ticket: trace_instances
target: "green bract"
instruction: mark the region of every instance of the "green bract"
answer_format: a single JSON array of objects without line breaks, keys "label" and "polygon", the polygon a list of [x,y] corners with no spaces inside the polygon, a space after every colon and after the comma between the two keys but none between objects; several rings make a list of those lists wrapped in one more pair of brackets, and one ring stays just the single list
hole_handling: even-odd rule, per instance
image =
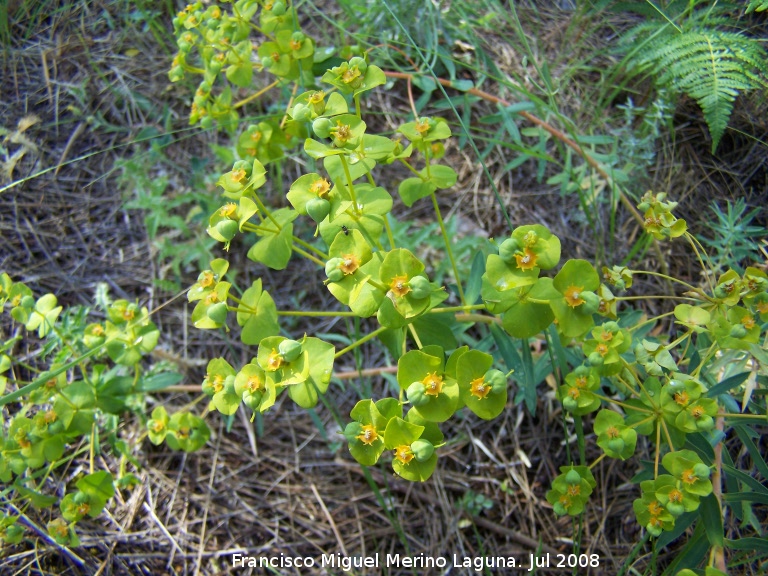
[{"label": "green bract", "polygon": [[425,420],[431,422],[443,422],[452,416],[458,407],[459,399],[459,389],[455,377],[446,373],[442,348],[436,347],[428,347],[423,350],[412,350],[401,357],[398,362],[397,380],[402,390],[415,390],[410,387],[415,383],[421,383],[424,387],[424,391],[418,395],[418,404],[411,409]]},{"label": "green bract", "polygon": [[[398,417],[393,417],[388,422],[384,435],[384,441],[386,449],[393,450],[393,468],[396,474],[408,480],[415,481],[426,481],[432,474],[436,466],[437,456],[434,452],[428,457],[422,460],[417,457],[412,445],[420,439],[425,427],[408,422]],[[423,448],[417,443],[416,448],[422,456],[426,455]]]},{"label": "green bract", "polygon": [[604,451],[610,457],[624,460],[632,456],[635,450],[637,439],[637,432],[626,425],[623,417],[619,414],[610,410],[605,409],[599,411],[594,422],[594,432],[598,436],[597,443]]},{"label": "green bract", "polygon": [[552,489],[546,493],[546,499],[553,507],[554,512],[558,515],[578,516],[584,509],[585,503],[596,485],[596,481],[588,467],[584,466],[564,466],[560,468],[561,474],[553,480]]},{"label": "green bract", "polygon": [[553,281],[553,286],[561,296],[550,301],[550,305],[558,322],[558,329],[566,336],[574,337],[584,335],[594,324],[592,314],[597,310],[591,308],[586,297],[592,298],[594,293],[599,287],[599,278],[593,266],[584,260],[569,260],[555,277]]},{"label": "green bract", "polygon": [[456,376],[459,386],[461,403],[465,405],[474,413],[481,418],[488,420],[495,418],[503,411],[507,400],[507,380],[503,373],[497,370],[492,370],[493,357],[488,354],[474,350],[469,350],[459,356],[456,366]]}]

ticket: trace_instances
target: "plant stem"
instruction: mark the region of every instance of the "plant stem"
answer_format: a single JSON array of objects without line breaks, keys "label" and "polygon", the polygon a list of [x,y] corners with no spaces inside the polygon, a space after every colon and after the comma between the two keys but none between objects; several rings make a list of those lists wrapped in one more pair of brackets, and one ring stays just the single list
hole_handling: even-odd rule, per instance
[{"label": "plant stem", "polygon": [[696,302],[700,302],[700,299],[690,297],[669,295],[650,295],[648,296],[625,296],[623,297],[619,296],[613,298],[617,301],[647,300],[650,299],[669,299],[689,301]]},{"label": "plant stem", "polygon": [[[692,235],[685,231],[684,236],[689,243],[693,249],[698,259],[705,276],[709,285],[710,291],[714,292],[714,287],[710,275],[706,273],[708,269],[705,265],[700,252],[696,245],[698,241]],[[699,246],[706,257],[706,253],[699,243]]]},{"label": "plant stem", "polygon": [[277,311],[278,316],[318,317],[355,317],[358,315],[351,311],[315,311],[295,310]]},{"label": "plant stem", "polygon": [[282,227],[278,221],[274,217],[271,212],[264,204],[258,196],[254,193],[253,198],[259,208],[277,228],[278,231],[282,230]]},{"label": "plant stem", "polygon": [[279,84],[280,80],[275,80],[274,82],[264,88],[245,98],[239,101],[233,105],[233,109],[237,109],[252,101],[256,99],[270,90]]},{"label": "plant stem", "polygon": [[419,178],[423,180],[423,178],[421,174],[408,162],[404,159],[402,158],[397,159],[404,165],[414,174]]},{"label": "plant stem", "polygon": [[439,207],[435,193],[431,192],[431,197],[436,216],[439,224],[448,256],[451,263],[460,299],[462,305],[466,305],[466,301],[461,280],[451,246],[451,244]]},{"label": "plant stem", "polygon": [[396,248],[396,245],[394,237],[393,232],[389,223],[388,217],[385,215],[383,218],[384,225],[390,246],[390,249],[393,250]]},{"label": "plant stem", "polygon": [[338,358],[350,351],[351,351],[372,339],[376,337],[387,329],[387,328],[383,326],[366,335],[341,350],[334,355],[334,359]]},{"label": "plant stem", "polygon": [[415,341],[418,349],[422,349],[424,347],[423,346],[415,328],[414,327],[412,323],[409,323],[408,326],[409,330]]},{"label": "plant stem", "polygon": [[647,324],[655,322],[660,319],[674,314],[674,310],[666,313],[661,314],[628,328],[629,331],[633,331]]},{"label": "plant stem", "polygon": [[589,464],[589,469],[591,469],[593,468],[607,456],[607,454],[605,452],[599,456],[590,466]]},{"label": "plant stem", "polygon": [[447,307],[439,308],[437,307],[430,310],[430,312],[435,313],[462,312],[472,310],[483,310],[486,308],[484,304],[475,304],[473,305],[467,305]]},{"label": "plant stem", "polygon": [[293,236],[293,242],[300,245],[309,250],[313,251],[316,255],[325,260],[329,260],[329,255],[296,236]]},{"label": "plant stem", "polygon": [[360,209],[357,202],[354,187],[349,168],[346,158],[344,154],[340,154],[339,157],[343,167],[353,206],[353,211],[358,215],[360,215]]},{"label": "plant stem", "polygon": [[326,263],[309,253],[295,245],[292,245],[292,250],[322,267],[324,267]]},{"label": "plant stem", "polygon": [[585,440],[583,425],[583,421],[581,416],[574,416],[573,418],[577,439],[579,454],[580,465],[586,465]]},{"label": "plant stem", "polygon": [[711,298],[699,288],[692,285],[676,278],[669,276],[668,274],[651,271],[639,270],[633,270],[631,274],[643,274],[655,276],[660,277],[672,282],[675,282],[684,286],[694,292],[701,295],[705,300],[711,301]]}]

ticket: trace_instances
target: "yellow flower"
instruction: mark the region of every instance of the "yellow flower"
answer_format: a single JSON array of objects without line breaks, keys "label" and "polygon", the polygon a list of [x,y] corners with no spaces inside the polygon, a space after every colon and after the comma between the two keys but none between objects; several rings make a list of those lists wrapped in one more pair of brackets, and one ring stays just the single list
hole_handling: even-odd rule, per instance
[{"label": "yellow flower", "polygon": [[232,216],[234,216],[236,212],[237,208],[236,204],[230,202],[223,206],[219,210],[219,214],[226,218],[233,219]]},{"label": "yellow flower", "polygon": [[261,379],[256,375],[250,376],[246,382],[246,388],[252,393],[263,389],[264,385]]},{"label": "yellow flower", "polygon": [[313,181],[309,187],[309,191],[314,194],[321,198],[326,198],[330,189],[330,184],[326,179],[321,177]]},{"label": "yellow flower", "polygon": [[334,135],[335,139],[344,144],[352,137],[352,133],[350,125],[344,124],[337,120],[337,126],[331,129],[332,134]]},{"label": "yellow flower", "polygon": [[372,425],[364,425],[362,429],[362,433],[356,437],[359,440],[365,444],[370,445],[378,439],[378,435],[374,426]]},{"label": "yellow flower", "polygon": [[567,490],[568,495],[573,496],[579,496],[580,494],[580,487],[579,483],[574,485],[568,485]]},{"label": "yellow flower", "polygon": [[322,91],[314,91],[310,96],[307,101],[311,104],[319,104],[323,101],[325,97],[325,93]]},{"label": "yellow flower", "polygon": [[443,385],[443,379],[434,372],[427,375],[422,381],[425,387],[425,395],[437,396],[441,393]]},{"label": "yellow flower", "polygon": [[471,381],[470,386],[470,393],[479,399],[485,398],[491,390],[491,386],[486,383],[483,377],[479,377]]},{"label": "yellow flower", "polygon": [[649,503],[647,508],[652,517],[656,517],[660,515],[663,511],[662,507],[658,501],[653,501]]},{"label": "yellow flower", "polygon": [[400,445],[395,449],[394,454],[394,458],[402,464],[405,465],[409,463],[414,457],[414,454],[411,449],[409,445]]},{"label": "yellow flower", "polygon": [[689,403],[690,398],[686,390],[678,392],[674,395],[674,399],[675,403],[681,406],[685,406]]},{"label": "yellow flower", "polygon": [[408,284],[408,279],[406,275],[398,275],[400,276],[395,276],[390,284],[390,290],[398,297],[403,297],[411,291],[410,287]]},{"label": "yellow flower", "polygon": [[698,480],[698,476],[694,473],[693,469],[687,469],[682,472],[681,478],[682,482],[689,485],[694,484]]},{"label": "yellow flower", "polygon": [[426,118],[422,118],[417,120],[414,127],[417,132],[422,135],[427,132],[430,128],[429,122]]},{"label": "yellow flower", "polygon": [[566,300],[567,304],[573,308],[579,306],[585,302],[581,297],[581,294],[584,288],[580,286],[574,286],[572,285],[567,288],[564,295]]},{"label": "yellow flower", "polygon": [[282,356],[278,353],[276,349],[272,349],[272,350],[268,357],[267,362],[267,369],[270,371],[275,371],[279,369],[283,364],[283,360]]},{"label": "yellow flower", "polygon": [[536,267],[537,260],[537,256],[530,248],[526,247],[524,250],[523,254],[515,254],[515,258],[518,266],[523,271],[531,270]]},{"label": "yellow flower", "polygon": [[346,275],[351,275],[359,268],[360,264],[359,260],[356,255],[352,254],[342,255],[342,262],[339,266],[339,269]]}]

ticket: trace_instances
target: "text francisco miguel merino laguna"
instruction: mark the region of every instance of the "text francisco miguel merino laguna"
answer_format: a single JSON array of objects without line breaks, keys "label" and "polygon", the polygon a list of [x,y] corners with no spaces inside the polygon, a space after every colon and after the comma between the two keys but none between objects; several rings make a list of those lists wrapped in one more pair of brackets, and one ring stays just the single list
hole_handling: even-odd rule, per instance
[{"label": "text francisco miguel merino laguna", "polygon": [[539,555],[529,554],[528,564],[520,563],[515,556],[467,556],[455,554],[448,558],[443,556],[388,554],[376,554],[369,556],[345,556],[339,553],[322,555],[318,558],[314,557],[290,556],[281,554],[274,556],[251,556],[235,553],[232,558],[232,567],[253,568],[257,567],[266,568],[337,568],[346,571],[356,568],[385,568],[389,567],[408,568],[468,568],[480,573],[487,568],[494,569],[504,569],[515,568],[530,571],[536,568],[572,568],[577,566],[588,567],[595,567],[599,565],[599,557],[595,554],[568,555],[564,554],[551,555],[547,554]]}]

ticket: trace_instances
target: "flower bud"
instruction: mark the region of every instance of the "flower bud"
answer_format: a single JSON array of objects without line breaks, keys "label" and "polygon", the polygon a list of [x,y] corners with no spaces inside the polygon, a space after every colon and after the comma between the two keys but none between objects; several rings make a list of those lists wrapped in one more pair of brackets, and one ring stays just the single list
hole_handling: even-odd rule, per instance
[{"label": "flower bud", "polygon": [[228,219],[219,221],[216,225],[216,230],[227,242],[233,239],[239,230],[239,225],[237,221]]},{"label": "flower bud", "polygon": [[580,297],[584,302],[580,309],[581,312],[585,314],[591,314],[596,313],[599,307],[600,303],[600,299],[598,295],[594,292],[590,291],[583,291],[580,293]]},{"label": "flower bud", "polygon": [[422,276],[416,276],[409,280],[408,285],[410,288],[410,294],[414,299],[421,299],[426,298],[430,295],[432,290],[428,279]]},{"label": "flower bud", "polygon": [[671,501],[667,503],[666,508],[667,510],[672,516],[677,517],[684,513],[685,509],[682,504]]},{"label": "flower bud", "polygon": [[324,117],[322,118],[318,118],[313,122],[312,127],[313,131],[317,137],[322,138],[328,138],[331,132],[330,132],[333,125],[329,119]]},{"label": "flower bud", "polygon": [[331,206],[329,201],[323,198],[312,198],[306,205],[306,210],[311,219],[319,224],[321,222],[327,217],[330,212]]},{"label": "flower bud", "polygon": [[411,449],[416,459],[420,462],[426,462],[434,453],[435,448],[433,444],[427,440],[423,439],[418,439],[410,445]]},{"label": "flower bud", "polygon": [[576,400],[570,395],[566,395],[562,400],[563,406],[567,411],[572,412],[578,408],[578,404]]},{"label": "flower bud", "polygon": [[700,462],[695,464],[693,468],[693,472],[698,478],[705,479],[709,478],[711,470],[708,466]]},{"label": "flower bud", "polygon": [[286,362],[292,362],[298,358],[302,351],[302,344],[294,340],[288,339],[281,341],[278,347],[278,352]]},{"label": "flower bud", "polygon": [[226,321],[228,311],[226,302],[219,302],[212,305],[207,309],[206,313],[208,317],[213,321],[218,324],[224,324]]},{"label": "flower bud", "polygon": [[516,238],[509,238],[504,240],[499,247],[499,255],[503,261],[509,264],[513,264],[516,262],[515,258],[515,254],[521,251],[522,247]]},{"label": "flower bud", "polygon": [[747,335],[747,331],[745,327],[741,324],[735,324],[730,328],[729,336],[736,338],[742,338]]},{"label": "flower bud", "polygon": [[490,394],[496,394],[506,389],[507,385],[507,379],[504,373],[496,369],[489,369],[485,374],[483,378],[486,385],[490,387]]},{"label": "flower bud", "polygon": [[367,69],[367,64],[362,57],[354,57],[349,60],[349,68],[357,67],[361,74],[365,73]]},{"label": "flower bud", "polygon": [[415,381],[406,389],[406,395],[409,401],[412,404],[417,407],[425,405],[429,402],[429,396],[426,395],[426,388],[423,382]]},{"label": "flower bud", "polygon": [[588,361],[591,366],[599,367],[603,365],[604,359],[602,355],[599,352],[595,351],[588,356]]},{"label": "flower bud", "polygon": [[625,446],[625,441],[620,437],[615,437],[617,438],[612,438],[608,441],[607,446],[611,451],[616,453],[620,453],[624,450]]},{"label": "flower bud", "polygon": [[581,480],[581,475],[573,468],[567,472],[565,479],[566,483],[570,485],[576,485],[580,484]]},{"label": "flower bud", "polygon": [[661,526],[659,526],[652,522],[650,522],[646,525],[646,529],[652,536],[656,537],[660,536],[663,530]]},{"label": "flower bud", "polygon": [[249,390],[245,390],[242,397],[244,404],[253,411],[257,411],[259,408],[263,397],[263,393],[260,389],[252,392]]},{"label": "flower bud", "polygon": [[696,425],[697,429],[703,432],[709,431],[713,428],[715,423],[713,418],[706,414],[699,417],[696,421]]},{"label": "flower bud", "polygon": [[332,258],[326,262],[325,268],[325,272],[329,282],[336,282],[341,281],[344,277],[344,273],[339,267],[343,262],[342,258]]},{"label": "flower bud", "polygon": [[292,116],[295,121],[300,122],[308,122],[311,118],[311,112],[310,107],[303,103],[297,103],[293,108],[292,112]]}]

